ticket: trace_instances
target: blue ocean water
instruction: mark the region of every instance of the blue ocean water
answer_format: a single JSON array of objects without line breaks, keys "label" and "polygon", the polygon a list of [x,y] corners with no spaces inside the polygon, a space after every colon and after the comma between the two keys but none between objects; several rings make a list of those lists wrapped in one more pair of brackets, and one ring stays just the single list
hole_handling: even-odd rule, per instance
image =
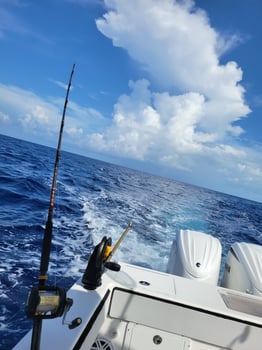
[{"label": "blue ocean water", "polygon": [[[104,235],[111,236],[114,244],[129,222],[133,221],[133,227],[114,258],[118,260],[165,271],[172,242],[180,229],[192,229],[204,231],[220,238],[223,248],[223,262],[232,242],[245,241],[262,244],[262,204],[140,172],[62,151],[58,178],[54,219],[53,244],[49,272],[49,283],[69,288],[81,275],[86,266],[87,258],[95,244],[99,242]],[[54,149],[0,135],[0,307],[0,349],[10,350],[31,327],[31,321],[26,319],[24,310],[28,292],[31,286],[37,283],[41,245],[48,207],[55,155]]]}]

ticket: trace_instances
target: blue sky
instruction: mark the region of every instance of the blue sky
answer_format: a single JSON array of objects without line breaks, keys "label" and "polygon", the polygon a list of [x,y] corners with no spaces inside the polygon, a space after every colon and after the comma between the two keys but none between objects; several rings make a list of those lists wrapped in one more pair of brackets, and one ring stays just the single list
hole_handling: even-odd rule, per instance
[{"label": "blue sky", "polygon": [[76,153],[149,172],[261,202],[262,198],[262,154],[261,150],[262,104],[262,55],[261,44],[262,28],[261,15],[262,5],[260,0],[179,0],[47,0],[43,1],[27,0],[0,0],[0,133],[55,147],[65,95],[65,88],[74,62],[76,66],[66,118],[62,149]]}]

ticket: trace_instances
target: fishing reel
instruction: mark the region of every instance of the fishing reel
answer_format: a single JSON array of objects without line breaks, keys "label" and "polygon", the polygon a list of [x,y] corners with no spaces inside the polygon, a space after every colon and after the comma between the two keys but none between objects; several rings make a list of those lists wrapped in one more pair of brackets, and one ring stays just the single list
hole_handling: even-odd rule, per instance
[{"label": "fishing reel", "polygon": [[113,270],[118,271],[120,270],[120,265],[116,263],[109,261],[112,253],[112,239],[104,236],[100,243],[96,246],[95,246],[94,250],[89,259],[88,264],[83,276],[82,281],[84,288],[90,290],[94,290],[102,284],[102,275],[106,267]]},{"label": "fishing reel", "polygon": [[26,308],[26,314],[28,318],[39,319],[37,318],[43,319],[47,319],[54,318],[62,316],[67,305],[73,303],[72,299],[66,298],[66,292],[65,288],[49,286],[33,286],[29,294],[27,303]]},{"label": "fishing reel", "polygon": [[63,316],[63,320],[62,323],[68,325],[70,329],[77,327],[82,322],[81,318],[77,318],[70,322],[66,322],[65,320],[67,312],[68,312],[73,304],[73,299],[67,298],[66,293],[66,289],[61,287],[53,286],[48,286],[36,286],[32,287],[28,297],[26,308],[26,313],[27,317],[35,320],[40,319],[50,319]]}]

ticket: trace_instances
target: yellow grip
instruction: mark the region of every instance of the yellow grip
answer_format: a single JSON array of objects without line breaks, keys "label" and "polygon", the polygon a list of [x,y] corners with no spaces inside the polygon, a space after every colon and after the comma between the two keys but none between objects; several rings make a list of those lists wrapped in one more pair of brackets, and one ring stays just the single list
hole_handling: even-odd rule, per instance
[{"label": "yellow grip", "polygon": [[104,259],[106,260],[109,256],[112,251],[112,246],[110,246],[108,245],[105,250],[104,255]]}]

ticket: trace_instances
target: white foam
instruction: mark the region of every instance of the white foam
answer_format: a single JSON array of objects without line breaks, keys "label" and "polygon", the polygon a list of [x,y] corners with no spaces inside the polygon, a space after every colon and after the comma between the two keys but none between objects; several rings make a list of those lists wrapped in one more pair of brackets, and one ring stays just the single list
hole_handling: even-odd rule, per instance
[{"label": "white foam", "polygon": [[[115,255],[115,260],[131,263],[146,265],[158,270],[165,271],[169,252],[172,242],[169,229],[165,229],[160,225],[156,223],[152,224],[155,227],[148,227],[148,230],[152,229],[155,232],[159,232],[159,237],[161,240],[154,241],[146,238],[145,234],[141,234],[139,231],[139,225],[133,222],[133,226]],[[128,221],[119,222],[112,214],[109,218],[101,213],[97,207],[94,201],[83,197],[84,204],[83,207],[83,221],[87,223],[92,232],[94,244],[98,244],[105,235],[112,238],[113,247],[128,224]],[[156,213],[153,215],[157,216]]]}]

